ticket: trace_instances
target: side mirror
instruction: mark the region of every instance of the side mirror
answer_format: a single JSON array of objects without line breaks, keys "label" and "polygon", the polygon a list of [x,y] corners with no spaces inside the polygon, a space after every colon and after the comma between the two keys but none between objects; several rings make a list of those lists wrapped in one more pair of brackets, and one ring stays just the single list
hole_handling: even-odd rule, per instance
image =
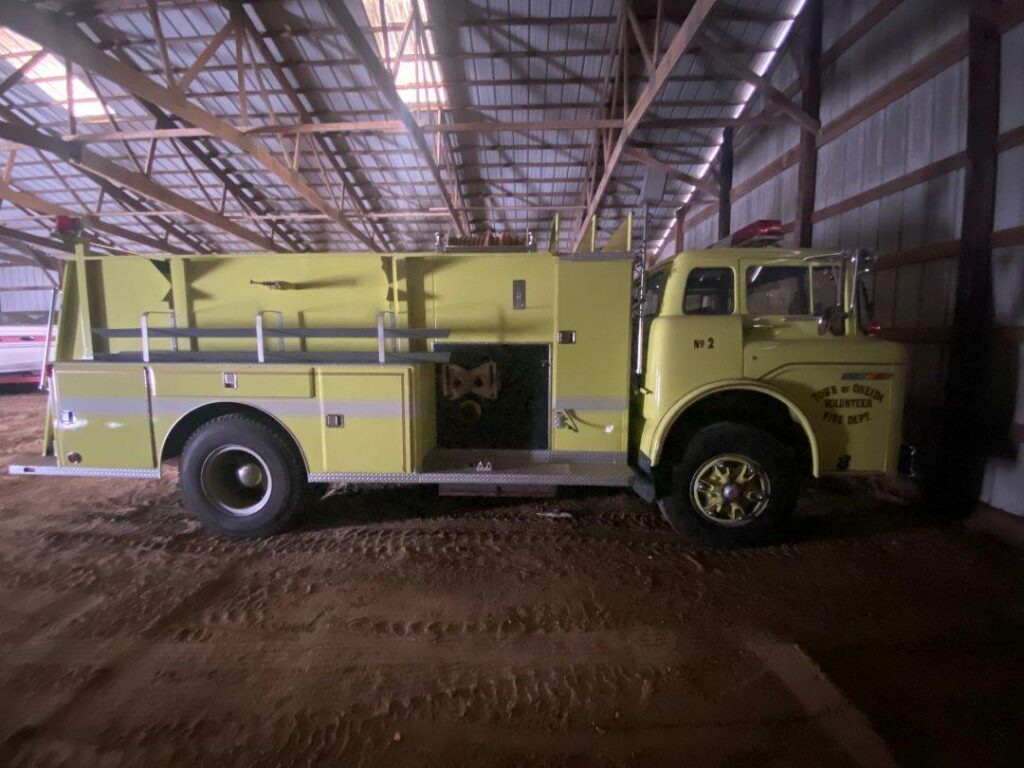
[{"label": "side mirror", "polygon": [[817,326],[819,335],[824,335],[830,333],[837,336],[841,336],[845,334],[845,321],[847,316],[841,306],[833,305],[825,308],[819,317]]}]

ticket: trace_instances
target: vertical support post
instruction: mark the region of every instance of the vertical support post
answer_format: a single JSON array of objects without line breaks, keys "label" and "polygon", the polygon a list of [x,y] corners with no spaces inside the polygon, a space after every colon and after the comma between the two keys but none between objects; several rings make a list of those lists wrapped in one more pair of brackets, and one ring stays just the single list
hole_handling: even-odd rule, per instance
[{"label": "vertical support post", "polygon": [[[822,0],[810,0],[804,11],[804,42],[798,62],[802,92],[801,97],[801,108],[815,119],[820,119],[821,85],[822,22],[823,13]],[[800,135],[797,170],[797,198],[794,237],[798,247],[804,248],[812,246],[817,163],[817,136],[804,128]]]},{"label": "vertical support post", "polygon": [[[192,328],[192,310],[187,271],[187,261],[183,258],[170,258],[169,262],[172,288],[172,306],[178,326],[185,328]],[[197,342],[191,338],[184,338],[184,344],[186,351],[195,351]]]},{"label": "vertical support post", "polygon": [[265,351],[264,324],[262,312],[258,312],[255,319],[255,327],[257,363],[265,363]]},{"label": "vertical support post", "polygon": [[80,239],[75,242],[75,265],[78,299],[78,323],[81,339],[82,359],[93,360],[93,342],[91,318],[91,306],[87,266],[88,246],[86,240]]},{"label": "vertical support post", "polygon": [[150,362],[149,338],[148,313],[142,313],[140,317],[140,326],[141,354],[142,362],[146,363]]},{"label": "vertical support post", "polygon": [[681,253],[684,249],[685,224],[686,210],[686,206],[676,208],[675,215],[676,222],[675,229],[675,253]]},{"label": "vertical support post", "polygon": [[57,286],[52,289],[48,311],[45,341],[40,372],[40,378],[38,386],[38,390],[46,390],[48,382],[47,378],[50,361],[50,355],[52,347],[52,338],[54,330],[54,319],[60,294],[60,290]]},{"label": "vertical support post", "polygon": [[968,92],[963,217],[948,372],[945,387],[944,430],[935,482],[928,484],[936,490],[936,502],[948,515],[963,516],[973,510],[981,491],[990,438],[998,432],[998,425],[992,423],[989,390],[993,337],[991,253],[994,221],[998,146],[1001,33],[989,2],[971,4],[968,26]]},{"label": "vertical support post", "polygon": [[723,141],[719,152],[720,164],[720,174],[718,221],[718,236],[719,240],[729,237],[731,233],[731,196],[733,175],[734,145],[733,141],[734,131],[733,126],[728,126],[723,129]]},{"label": "vertical support post", "polygon": [[383,365],[386,361],[385,330],[384,312],[377,312],[377,341],[378,363]]}]

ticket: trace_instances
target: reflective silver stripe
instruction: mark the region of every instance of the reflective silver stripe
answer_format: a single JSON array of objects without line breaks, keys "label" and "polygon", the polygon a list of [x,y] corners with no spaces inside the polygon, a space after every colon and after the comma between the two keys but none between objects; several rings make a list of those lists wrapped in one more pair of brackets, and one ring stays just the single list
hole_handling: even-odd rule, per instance
[{"label": "reflective silver stripe", "polygon": [[70,411],[76,414],[95,414],[129,416],[148,416],[148,406],[145,398],[137,397],[101,397],[58,396],[59,410]]},{"label": "reflective silver stripe", "polygon": [[201,398],[179,397],[159,397],[153,399],[153,416],[176,416],[212,403],[237,403],[251,406],[278,417],[305,417],[318,418],[325,413],[339,413],[351,418],[401,418],[403,414],[403,402],[399,400],[331,400],[323,401],[313,398]]},{"label": "reflective silver stripe", "polygon": [[615,411],[621,411],[627,409],[627,399],[623,397],[595,397],[585,398],[567,397],[563,398],[556,398],[554,402],[554,410],[602,411],[606,412]]},{"label": "reflective silver stripe", "polygon": [[[237,403],[254,407],[279,417],[304,417],[317,418],[326,413],[340,413],[351,418],[401,418],[403,414],[403,401],[390,399],[346,400],[333,400],[323,401],[313,398],[229,398],[157,397],[152,399],[152,416],[157,417],[175,417],[212,403]],[[136,397],[70,397],[59,397],[59,409],[83,415],[95,414],[129,416],[149,416],[149,408],[145,399]]]}]

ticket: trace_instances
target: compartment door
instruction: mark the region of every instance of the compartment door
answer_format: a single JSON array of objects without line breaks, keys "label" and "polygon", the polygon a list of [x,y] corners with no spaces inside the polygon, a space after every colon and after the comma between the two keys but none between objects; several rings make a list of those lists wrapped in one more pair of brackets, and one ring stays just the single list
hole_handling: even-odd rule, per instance
[{"label": "compartment door", "polygon": [[554,347],[553,416],[560,412],[562,421],[552,429],[552,449],[566,451],[623,452],[627,450],[629,401],[631,266],[627,259],[603,261],[558,261],[556,335]]},{"label": "compartment door", "polygon": [[396,473],[411,471],[410,451],[411,447],[409,375],[404,369],[371,373],[322,370],[318,372],[317,390],[319,394],[325,472]]},{"label": "compartment door", "polygon": [[72,466],[67,459],[68,454],[78,453],[82,460],[73,466],[102,468],[151,469],[156,467],[150,418],[150,405],[143,366],[105,365],[94,363],[56,365],[54,372],[54,421],[57,455],[60,466]]}]

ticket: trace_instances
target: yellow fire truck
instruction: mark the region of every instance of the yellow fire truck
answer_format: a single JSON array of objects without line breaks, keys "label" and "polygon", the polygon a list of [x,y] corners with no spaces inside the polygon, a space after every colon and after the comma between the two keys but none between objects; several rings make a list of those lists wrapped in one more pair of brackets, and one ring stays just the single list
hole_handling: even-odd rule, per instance
[{"label": "yellow fire truck", "polygon": [[626,222],[600,251],[590,235],[579,253],[537,252],[532,246],[440,247],[433,253],[95,257],[81,244],[64,274],[42,456],[21,457],[10,466],[11,474],[159,478],[164,464],[177,459],[180,489],[188,508],[212,531],[231,538],[274,534],[294,521],[312,490],[326,484],[427,484],[465,492],[508,493],[562,486],[630,487],[659,506],[671,526],[706,543],[741,546],[775,539],[791,513],[802,478],[830,473],[890,473],[898,467],[904,391],[904,353],[901,346],[872,337],[865,326],[861,286],[870,261],[868,253],[728,247],[681,253],[650,271],[637,266]]}]

